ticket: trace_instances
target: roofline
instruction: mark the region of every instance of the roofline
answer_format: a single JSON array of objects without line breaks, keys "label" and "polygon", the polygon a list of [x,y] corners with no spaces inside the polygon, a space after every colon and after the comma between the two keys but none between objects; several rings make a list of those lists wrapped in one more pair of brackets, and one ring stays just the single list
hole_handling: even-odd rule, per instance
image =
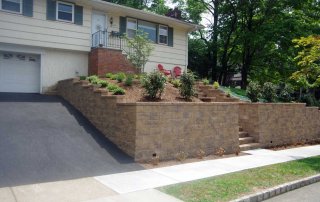
[{"label": "roofline", "polygon": [[115,7],[123,9],[129,11],[127,12],[133,11],[143,13],[141,14],[152,15],[161,18],[164,20],[166,20],[181,24],[185,25],[190,27],[189,33],[190,32],[191,32],[201,29],[205,28],[204,27],[203,25],[200,25],[187,22],[173,18],[157,14],[149,11],[141,10],[125,6],[101,0],[91,0],[91,2],[94,2],[103,4],[108,5],[111,7]]}]

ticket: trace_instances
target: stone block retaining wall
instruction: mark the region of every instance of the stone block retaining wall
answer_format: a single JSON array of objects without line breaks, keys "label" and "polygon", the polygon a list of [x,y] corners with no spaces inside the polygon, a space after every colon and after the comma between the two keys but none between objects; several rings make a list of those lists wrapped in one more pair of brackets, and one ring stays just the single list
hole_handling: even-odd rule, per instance
[{"label": "stone block retaining wall", "polygon": [[175,159],[178,153],[182,152],[189,157],[195,157],[200,149],[207,154],[214,154],[219,148],[223,148],[226,154],[235,153],[239,148],[239,125],[259,142],[262,147],[267,147],[313,140],[320,138],[320,111],[316,108],[309,108],[302,104],[272,104],[230,103],[160,103],[152,102],[124,103],[124,96],[110,96],[101,90],[94,90],[94,87],[78,80],[70,79],[58,82],[58,93],[79,110],[92,124],[121,149],[137,161],[142,162],[151,160],[154,154],[162,160],[168,160]]},{"label": "stone block retaining wall", "polygon": [[201,149],[207,154],[214,154],[220,147],[224,149],[226,153],[235,153],[239,148],[238,132],[239,128],[238,123],[238,105],[227,103],[123,103],[123,96],[108,96],[100,91],[94,91],[93,87],[76,80],[69,80],[60,81],[58,85],[58,91],[60,95],[74,106],[98,129],[109,139],[125,152],[136,159],[136,161],[150,161],[155,153],[162,160],[168,160],[175,159],[177,154],[183,152],[189,157],[196,156],[197,152]]},{"label": "stone block retaining wall", "polygon": [[270,104],[258,103],[239,103],[239,123],[245,131],[249,132],[250,136],[254,137],[256,141],[260,143],[261,147],[267,147],[280,146],[286,144],[294,144],[300,142],[308,142],[320,138],[320,112],[317,107],[306,107],[305,104],[299,103],[274,103]]}]

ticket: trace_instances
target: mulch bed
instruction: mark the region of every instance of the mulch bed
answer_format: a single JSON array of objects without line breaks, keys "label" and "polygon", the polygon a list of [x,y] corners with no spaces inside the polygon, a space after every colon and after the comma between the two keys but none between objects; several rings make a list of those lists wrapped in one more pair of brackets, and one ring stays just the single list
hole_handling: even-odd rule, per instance
[{"label": "mulch bed", "polygon": [[201,100],[195,97],[192,97],[191,100],[186,100],[180,97],[179,89],[175,88],[171,83],[167,83],[164,91],[162,94],[161,99],[155,100],[151,100],[147,99],[144,92],[144,88],[141,85],[139,80],[134,80],[132,86],[125,86],[124,82],[119,83],[115,80],[107,79],[103,79],[106,80],[110,83],[116,84],[117,85],[124,89],[125,89],[126,93],[124,96],[125,96],[125,102],[131,103],[132,102],[183,102],[202,102]]}]

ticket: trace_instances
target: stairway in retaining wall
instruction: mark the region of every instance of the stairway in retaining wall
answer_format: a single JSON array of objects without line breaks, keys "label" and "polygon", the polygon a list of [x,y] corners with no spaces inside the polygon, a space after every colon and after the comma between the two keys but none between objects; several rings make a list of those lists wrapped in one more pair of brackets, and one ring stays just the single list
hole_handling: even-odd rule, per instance
[{"label": "stairway in retaining wall", "polygon": [[260,148],[260,144],[256,142],[255,142],[254,138],[249,135],[249,133],[243,130],[241,126],[239,129],[239,139],[240,151],[245,151],[249,150],[256,149]]},{"label": "stairway in retaining wall", "polygon": [[211,85],[196,84],[196,89],[198,98],[204,102],[240,102],[240,100],[236,98],[232,97],[228,97],[224,92],[218,89],[216,89]]}]

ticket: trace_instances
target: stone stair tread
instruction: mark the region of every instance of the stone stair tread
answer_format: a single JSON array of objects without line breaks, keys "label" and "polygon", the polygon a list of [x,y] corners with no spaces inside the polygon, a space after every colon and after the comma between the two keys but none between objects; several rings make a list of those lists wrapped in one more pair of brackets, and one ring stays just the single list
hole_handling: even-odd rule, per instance
[{"label": "stone stair tread", "polygon": [[239,134],[240,139],[241,138],[250,136],[249,135],[249,133],[244,131],[240,131]]},{"label": "stone stair tread", "polygon": [[244,144],[240,145],[240,151],[244,151],[249,150],[256,149],[260,148],[260,144],[258,143],[251,143],[247,144]]},{"label": "stone stair tread", "polygon": [[239,138],[239,141],[240,145],[252,143],[254,143],[254,138],[249,136],[247,137],[245,137]]}]

